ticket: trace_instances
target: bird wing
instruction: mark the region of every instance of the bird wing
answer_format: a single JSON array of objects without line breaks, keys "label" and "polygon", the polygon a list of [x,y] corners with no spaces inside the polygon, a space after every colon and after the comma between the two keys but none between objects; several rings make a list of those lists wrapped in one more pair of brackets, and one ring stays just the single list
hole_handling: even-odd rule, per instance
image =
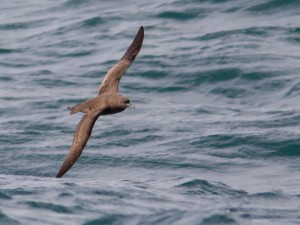
[{"label": "bird wing", "polygon": [[99,90],[99,95],[105,93],[116,93],[118,92],[118,88],[119,82],[121,78],[124,73],[134,60],[141,48],[143,42],[144,36],[144,30],[143,26],[141,26],[132,43],[127,50],[123,57],[108,71],[101,84]]},{"label": "bird wing", "polygon": [[78,124],[75,132],[73,142],[71,146],[68,154],[66,157],[64,162],[56,176],[58,178],[62,177],[73,165],[80,156],[90,136],[94,125],[99,116],[100,116],[101,112],[97,111],[97,112],[93,111],[92,112],[86,113],[82,118]]}]

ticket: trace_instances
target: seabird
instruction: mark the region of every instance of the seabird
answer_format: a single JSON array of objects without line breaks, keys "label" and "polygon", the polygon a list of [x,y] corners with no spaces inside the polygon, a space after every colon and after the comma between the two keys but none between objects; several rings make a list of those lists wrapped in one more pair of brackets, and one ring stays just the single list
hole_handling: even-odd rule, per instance
[{"label": "seabird", "polygon": [[75,132],[72,144],[66,157],[59,171],[56,176],[56,178],[62,177],[73,165],[80,156],[90,136],[94,125],[99,116],[113,114],[121,112],[131,106],[130,100],[126,97],[123,96],[118,93],[118,88],[121,77],[134,60],[141,48],[144,37],[144,28],[141,26],[132,43],[123,56],[106,74],[100,86],[98,96],[76,105],[73,107],[68,107],[71,115],[78,112],[83,112],[84,115],[78,124]]}]

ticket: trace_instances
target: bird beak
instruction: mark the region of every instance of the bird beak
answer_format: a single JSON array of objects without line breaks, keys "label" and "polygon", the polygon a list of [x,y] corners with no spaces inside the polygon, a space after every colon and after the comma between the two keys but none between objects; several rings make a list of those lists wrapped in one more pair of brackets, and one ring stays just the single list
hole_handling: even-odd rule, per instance
[{"label": "bird beak", "polygon": [[127,106],[127,108],[136,108],[130,104],[132,103],[128,103]]}]

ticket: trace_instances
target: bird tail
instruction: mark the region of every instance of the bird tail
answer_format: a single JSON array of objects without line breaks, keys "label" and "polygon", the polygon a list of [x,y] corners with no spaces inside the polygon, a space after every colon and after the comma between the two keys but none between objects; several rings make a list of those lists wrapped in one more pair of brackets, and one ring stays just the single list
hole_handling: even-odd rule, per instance
[{"label": "bird tail", "polygon": [[70,112],[71,115],[76,113],[79,111],[76,110],[76,106],[72,107],[67,107],[67,108]]}]

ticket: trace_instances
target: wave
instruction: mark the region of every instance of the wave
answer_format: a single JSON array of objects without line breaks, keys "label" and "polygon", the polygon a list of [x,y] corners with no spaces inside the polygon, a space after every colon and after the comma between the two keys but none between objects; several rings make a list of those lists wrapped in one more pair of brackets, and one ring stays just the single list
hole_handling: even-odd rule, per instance
[{"label": "wave", "polygon": [[205,180],[196,179],[177,185],[178,188],[182,188],[187,191],[185,193],[189,195],[205,195],[210,194],[208,195],[234,196],[238,196],[242,197],[247,195],[247,192],[246,192],[242,190],[235,190],[224,184],[220,182],[214,184],[207,181]]}]

